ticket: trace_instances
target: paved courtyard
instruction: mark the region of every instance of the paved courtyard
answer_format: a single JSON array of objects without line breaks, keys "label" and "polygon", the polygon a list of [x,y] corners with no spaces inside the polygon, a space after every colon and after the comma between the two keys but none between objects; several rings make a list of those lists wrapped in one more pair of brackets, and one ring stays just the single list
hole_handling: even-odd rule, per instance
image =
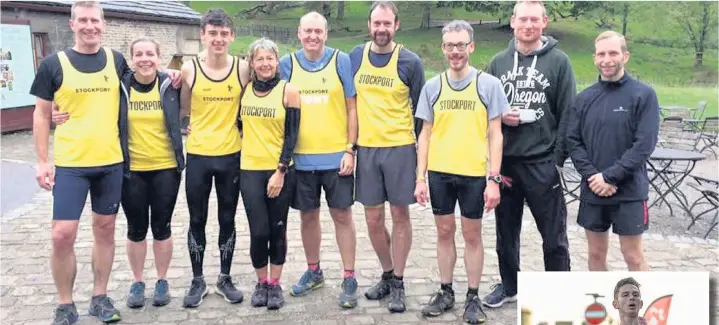
[{"label": "paved courtyard", "polygon": [[[449,324],[460,323],[467,278],[461,256],[463,243],[461,233],[457,233],[456,240],[459,250],[454,284],[458,300],[454,311],[438,318],[424,319],[419,311],[438,286],[435,225],[429,209],[416,206],[411,207],[414,240],[405,277],[408,310],[402,314],[389,315],[385,302],[369,301],[362,297],[356,310],[344,310],[336,304],[341,278],[341,259],[334,240],[333,226],[326,205],[322,209],[323,232],[322,263],[326,278],[325,288],[306,297],[294,298],[287,293],[288,286],[297,281],[306,267],[300,236],[298,211],[291,210],[288,225],[288,257],[283,278],[287,306],[278,311],[250,307],[248,300],[238,305],[229,305],[217,295],[209,295],[199,308],[190,310],[181,308],[181,299],[190,284],[191,269],[186,246],[188,214],[183,185],[173,219],[174,257],[168,274],[173,300],[168,306],[157,308],[150,305],[138,310],[129,310],[124,303],[132,279],[125,250],[126,221],[122,211],[118,217],[116,231],[116,254],[108,295],[115,300],[122,313],[124,324],[347,324],[442,323]],[[55,304],[55,289],[49,267],[51,196],[48,192],[39,192],[27,203],[4,214],[0,219],[0,324],[49,324]],[[717,238],[707,240],[691,237],[650,234],[645,237],[645,251],[651,270],[686,271],[711,271],[715,279],[719,273]],[[86,314],[92,287],[91,258],[92,241],[90,207],[86,205],[76,243],[78,273],[75,288],[75,299],[81,314],[80,324],[100,324]],[[379,277],[381,270],[369,241],[361,206],[356,204],[353,208],[358,237],[356,270],[362,293]],[[249,256],[249,231],[244,211],[240,202],[236,221],[237,241],[232,274],[237,284],[249,298],[255,279]],[[541,271],[543,267],[540,236],[527,209],[522,236],[522,271]],[[484,223],[485,264],[480,293],[486,293],[499,278],[495,248],[494,214],[487,214]],[[205,273],[209,284],[213,284],[219,269],[218,235],[216,202],[212,193],[209,220],[207,227],[208,248],[205,259]],[[2,158],[30,162],[34,161],[31,136],[27,133],[2,136]],[[586,270],[586,249],[583,231],[570,221],[569,236],[573,270]],[[516,304],[511,304],[498,310],[486,309],[489,319],[487,324],[508,325],[517,323]],[[616,238],[612,236],[608,265],[613,270],[626,270]],[[148,253],[145,274],[149,297],[156,281],[152,254]],[[576,219],[576,212],[570,208],[569,220]],[[716,309],[717,301],[714,289],[712,303]],[[13,191],[3,183],[2,191]],[[712,318],[719,316],[715,310]]]}]

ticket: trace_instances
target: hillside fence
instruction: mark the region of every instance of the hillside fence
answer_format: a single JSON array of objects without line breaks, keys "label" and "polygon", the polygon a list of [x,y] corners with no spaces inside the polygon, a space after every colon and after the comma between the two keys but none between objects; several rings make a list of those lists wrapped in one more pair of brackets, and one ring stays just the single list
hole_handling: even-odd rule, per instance
[{"label": "hillside fence", "polygon": [[243,26],[236,26],[236,34],[242,36],[249,36],[269,38],[277,43],[282,43],[290,45],[299,45],[299,41],[297,39],[297,29],[295,28],[280,27],[260,24],[251,24]]}]

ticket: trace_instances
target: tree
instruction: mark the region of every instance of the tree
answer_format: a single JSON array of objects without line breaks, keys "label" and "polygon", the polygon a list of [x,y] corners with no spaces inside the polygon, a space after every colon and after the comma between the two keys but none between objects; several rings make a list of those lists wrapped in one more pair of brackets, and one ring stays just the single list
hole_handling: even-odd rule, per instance
[{"label": "tree", "polygon": [[609,2],[603,1],[601,2],[596,2],[592,5],[583,7],[583,15],[594,19],[594,22],[597,28],[604,29],[613,29],[613,21],[617,14],[618,9],[617,2]]},{"label": "tree", "polygon": [[574,7],[579,9],[577,13],[597,19],[595,23],[598,28],[610,29],[614,28],[615,18],[619,17],[622,27],[622,34],[626,36],[628,32],[627,28],[629,21],[630,14],[635,11],[638,4],[630,1],[617,2],[599,1],[593,2],[576,2]]},{"label": "tree", "polygon": [[332,3],[329,1],[310,1],[300,2],[299,1],[295,3],[297,3],[304,6],[305,12],[306,13],[314,11],[322,15],[326,20],[328,24],[328,30],[331,31],[333,30],[331,17],[332,15]]},{"label": "tree", "polygon": [[675,20],[682,28],[686,33],[694,47],[695,51],[694,67],[699,67],[703,66],[703,55],[708,35],[717,27],[717,3],[705,1],[699,2],[682,2],[676,2],[678,9],[675,13]]},{"label": "tree", "polygon": [[338,1],[337,4],[337,17],[336,19],[340,21],[344,19],[344,13],[345,5],[345,1]]},{"label": "tree", "polygon": [[430,26],[430,22],[431,10],[432,6],[436,6],[434,3],[425,1],[426,2],[421,2],[422,10],[422,17],[420,27],[422,29],[428,29],[432,26]]},{"label": "tree", "polygon": [[326,20],[329,21],[331,20],[331,16],[332,12],[331,2],[327,1],[323,1],[322,4],[322,13]]},{"label": "tree", "polygon": [[[575,1],[570,11],[569,17],[577,18],[588,14],[591,12],[600,8],[604,9],[604,3],[597,1]],[[563,17],[566,18],[568,17]]]},{"label": "tree", "polygon": [[633,3],[627,1],[625,2],[624,2],[619,6],[621,14],[622,28],[622,35],[627,36],[627,32],[628,18],[634,7]]},{"label": "tree", "polygon": [[304,3],[306,12],[315,11],[321,14],[329,21],[331,17],[332,12],[331,5],[331,1],[307,1]]},{"label": "tree", "polygon": [[462,8],[469,12],[482,12],[498,16],[502,22],[510,23],[508,18],[512,15],[514,4],[513,2],[491,1],[442,1],[437,4],[437,7]]},{"label": "tree", "polygon": [[572,16],[573,9],[575,6],[575,1],[553,1],[551,2],[546,2],[545,7],[547,11],[547,16],[553,20],[557,20],[560,18],[564,19]]},{"label": "tree", "polygon": [[[437,7],[463,8],[470,12],[482,12],[494,15],[500,19],[505,25],[508,25],[516,2],[504,1],[442,1],[438,3]],[[578,17],[586,12],[593,11],[598,6],[598,2],[580,1],[553,1],[544,3],[547,11],[547,16],[553,19],[563,18]]]},{"label": "tree", "polygon": [[254,2],[257,4],[255,6],[242,10],[238,11],[237,16],[246,18],[253,19],[258,15],[261,14],[269,16],[273,15],[281,11],[289,9],[302,7],[303,4],[300,2],[284,1],[265,1],[263,2]]}]

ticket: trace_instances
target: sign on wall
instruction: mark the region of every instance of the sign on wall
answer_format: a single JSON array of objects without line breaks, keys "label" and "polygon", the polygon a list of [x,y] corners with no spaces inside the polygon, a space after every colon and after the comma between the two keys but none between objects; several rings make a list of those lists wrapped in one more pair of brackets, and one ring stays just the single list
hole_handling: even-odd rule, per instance
[{"label": "sign on wall", "polygon": [[35,97],[29,94],[30,89],[35,75],[34,58],[30,25],[6,24],[0,24],[0,109],[4,109],[34,105],[35,101]]}]

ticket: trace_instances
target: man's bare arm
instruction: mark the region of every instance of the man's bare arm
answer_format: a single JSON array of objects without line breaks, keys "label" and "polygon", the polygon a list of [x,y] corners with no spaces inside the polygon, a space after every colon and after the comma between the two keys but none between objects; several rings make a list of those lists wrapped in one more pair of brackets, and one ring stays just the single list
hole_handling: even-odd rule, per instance
[{"label": "man's bare arm", "polygon": [[250,80],[250,69],[248,61],[244,60],[240,60],[238,66],[239,73],[241,86],[244,88],[249,82]]},{"label": "man's bare arm", "polygon": [[194,82],[195,74],[195,69],[194,64],[191,60],[184,63],[181,69],[182,77],[182,86],[180,92],[180,103],[181,107],[180,112],[180,119],[181,121],[188,116],[190,112],[192,87]]},{"label": "man's bare arm", "polygon": [[348,133],[348,139],[349,143],[356,144],[358,135],[358,121],[356,101],[356,97],[350,97],[346,99],[346,105],[348,121],[347,129]]},{"label": "man's bare arm", "polygon": [[33,133],[38,163],[49,163],[49,154],[48,150],[49,146],[49,139],[52,114],[52,102],[41,98],[36,98],[36,103],[33,115]]},{"label": "man's bare arm", "polygon": [[422,127],[418,138],[417,171],[417,179],[424,179],[426,175],[428,166],[428,154],[431,134],[433,123],[425,120],[423,120]]},{"label": "man's bare arm", "polygon": [[488,129],[489,133],[488,135],[489,145],[489,174],[499,174],[501,169],[502,157],[503,143],[502,124],[501,115],[489,121]]}]

